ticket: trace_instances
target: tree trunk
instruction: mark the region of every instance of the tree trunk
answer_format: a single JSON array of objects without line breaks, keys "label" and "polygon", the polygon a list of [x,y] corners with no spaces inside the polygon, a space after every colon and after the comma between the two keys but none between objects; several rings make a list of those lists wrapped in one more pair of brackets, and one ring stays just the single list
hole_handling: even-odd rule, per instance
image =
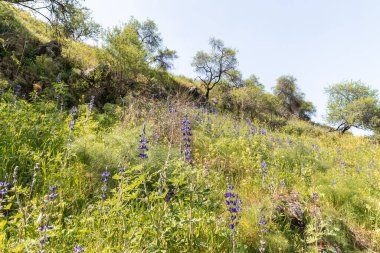
[{"label": "tree trunk", "polygon": [[206,96],[206,101],[208,101],[209,97],[209,93],[210,89],[208,87],[206,90],[205,98]]}]

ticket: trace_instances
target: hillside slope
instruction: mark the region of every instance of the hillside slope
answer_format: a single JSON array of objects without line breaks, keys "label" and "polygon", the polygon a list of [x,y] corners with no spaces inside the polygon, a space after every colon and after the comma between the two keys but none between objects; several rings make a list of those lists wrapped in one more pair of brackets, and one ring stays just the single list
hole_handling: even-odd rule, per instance
[{"label": "hillside slope", "polygon": [[[85,71],[101,65],[97,56],[100,50],[75,42],[67,42],[58,56],[36,53],[41,46],[51,41],[51,35],[43,29],[43,24],[27,15],[0,3],[1,13],[0,89],[0,127],[0,252],[290,252],[380,252],[380,147],[367,138],[338,134],[310,123],[294,119],[258,120],[260,113],[267,119],[273,119],[267,112],[245,111],[234,113],[197,103],[196,97],[186,91],[193,83],[187,79],[154,72],[149,80],[139,82],[126,96],[112,101],[98,87],[88,86],[78,87]],[[167,77],[168,84],[151,86],[156,73]],[[154,96],[160,90],[165,96]],[[237,96],[245,92],[237,90]]]}]

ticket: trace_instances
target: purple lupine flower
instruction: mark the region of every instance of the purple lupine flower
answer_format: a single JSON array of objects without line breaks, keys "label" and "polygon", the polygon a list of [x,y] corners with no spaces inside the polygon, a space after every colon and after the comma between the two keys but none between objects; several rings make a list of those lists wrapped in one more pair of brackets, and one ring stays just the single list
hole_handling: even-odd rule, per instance
[{"label": "purple lupine flower", "polygon": [[141,144],[138,148],[138,149],[140,152],[138,156],[139,158],[143,159],[147,159],[148,157],[148,156],[145,152],[149,150],[147,144],[149,142],[146,138],[146,129],[145,124],[144,124],[142,133],[139,135],[141,139],[139,141],[140,145]]},{"label": "purple lupine flower", "polygon": [[103,183],[103,185],[101,189],[102,193],[101,196],[102,200],[105,200],[106,198],[107,187],[107,183],[109,179],[109,178],[111,175],[109,171],[108,172],[108,167],[106,167],[105,171],[101,173],[101,180]]},{"label": "purple lupine flower", "polygon": [[266,168],[267,170],[267,165],[265,161],[263,160],[261,164],[261,172],[263,177],[265,177],[265,176],[267,173]]},{"label": "purple lupine flower", "polygon": [[48,236],[49,237],[45,237],[41,239],[40,239],[39,243],[42,245],[43,245],[50,242],[50,237]]},{"label": "purple lupine flower", "polygon": [[48,194],[49,200],[50,202],[54,202],[55,198],[60,194],[56,193],[57,189],[57,185],[55,185],[50,187],[49,186],[50,191],[49,196]]},{"label": "purple lupine flower", "polygon": [[167,193],[164,198],[164,200],[165,202],[169,202],[175,194],[174,187],[171,185],[169,188],[168,192]]},{"label": "purple lupine flower", "polygon": [[160,134],[159,133],[155,133],[154,135],[154,139],[155,143],[158,143],[160,136]]},{"label": "purple lupine flower", "polygon": [[171,113],[175,113],[176,111],[175,105],[173,104],[169,104],[168,108],[169,106],[169,112]]},{"label": "purple lupine flower", "polygon": [[265,220],[265,215],[261,212],[263,211],[260,207],[259,212],[259,220],[258,225],[260,229],[259,233],[260,241],[260,245],[259,252],[265,252],[265,243],[264,236],[268,231],[267,226],[266,228],[267,222]]},{"label": "purple lupine flower", "polygon": [[184,144],[183,145],[185,149],[184,152],[184,156],[186,161],[189,162],[190,165],[192,165],[192,158],[191,141],[190,137],[192,136],[191,131],[191,124],[188,118],[188,115],[186,114],[182,122],[182,128],[181,128],[183,139],[182,139]]},{"label": "purple lupine flower", "polygon": [[78,111],[77,107],[75,106],[74,105],[70,111],[70,117],[69,128],[72,132],[74,130],[75,126],[75,117]]},{"label": "purple lupine flower", "polygon": [[17,84],[15,87],[14,91],[14,95],[17,97],[19,97],[21,90],[21,85]]},{"label": "purple lupine flower", "polygon": [[91,96],[90,101],[88,105],[88,110],[87,119],[88,119],[92,112],[92,108],[93,110],[95,96]]},{"label": "purple lupine flower", "polygon": [[3,202],[7,202],[8,200],[7,196],[6,196],[8,192],[8,187],[11,185],[7,182],[8,178],[8,172],[5,176],[5,180],[2,182],[0,182],[0,210],[4,209],[3,208],[2,204]]},{"label": "purple lupine flower", "polygon": [[235,237],[236,233],[236,228],[238,224],[241,217],[240,213],[241,213],[242,209],[241,206],[242,202],[239,198],[238,194],[233,192],[234,188],[232,185],[228,185],[228,190],[225,194],[225,203],[227,207],[227,211],[229,212],[229,219],[230,223],[229,224],[229,228],[231,229],[232,241],[234,251],[236,247],[236,241]]},{"label": "purple lupine flower", "polygon": [[84,250],[85,249],[81,246],[78,245],[73,248],[73,252],[78,253],[79,252],[83,252]]},{"label": "purple lupine flower", "polygon": [[264,129],[261,129],[261,133],[262,135],[266,135],[267,132],[266,129],[262,128]]},{"label": "purple lupine flower", "polygon": [[313,192],[313,197],[311,198],[315,201],[313,202],[316,202],[318,198],[318,194],[315,192]]}]

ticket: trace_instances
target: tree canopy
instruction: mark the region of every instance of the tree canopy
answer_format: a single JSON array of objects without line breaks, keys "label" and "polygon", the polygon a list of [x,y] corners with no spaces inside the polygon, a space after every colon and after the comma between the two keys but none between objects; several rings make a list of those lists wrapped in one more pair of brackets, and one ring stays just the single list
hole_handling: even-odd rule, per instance
[{"label": "tree canopy", "polygon": [[94,38],[99,33],[100,25],[94,22],[94,21],[91,17],[91,13],[88,8],[81,5],[82,0],[4,0],[4,1],[29,10],[34,13],[44,18],[59,31],[63,31],[64,35],[77,40],[85,38]]},{"label": "tree canopy", "polygon": [[222,41],[214,38],[211,38],[209,43],[211,47],[211,52],[209,53],[202,51],[197,52],[193,59],[192,65],[195,69],[195,71],[199,74],[198,78],[206,89],[206,99],[208,100],[209,96],[209,92],[219,83],[224,79],[228,79],[232,82],[237,86],[239,86],[241,73],[236,70],[238,62],[236,56],[236,50],[226,47]]},{"label": "tree canopy", "polygon": [[325,92],[329,95],[328,104],[327,121],[336,126],[336,129],[343,133],[353,127],[364,129],[374,130],[380,126],[380,109],[378,97],[378,91],[370,88],[370,87],[359,81],[348,81],[333,85],[327,88]]},{"label": "tree canopy", "polygon": [[295,115],[299,116],[301,119],[310,120],[311,116],[315,113],[315,109],[314,105],[310,102],[304,100],[304,95],[299,89],[296,83],[297,79],[289,75],[278,77],[276,86],[274,88],[274,94],[279,98],[283,105],[286,111],[286,114]]}]

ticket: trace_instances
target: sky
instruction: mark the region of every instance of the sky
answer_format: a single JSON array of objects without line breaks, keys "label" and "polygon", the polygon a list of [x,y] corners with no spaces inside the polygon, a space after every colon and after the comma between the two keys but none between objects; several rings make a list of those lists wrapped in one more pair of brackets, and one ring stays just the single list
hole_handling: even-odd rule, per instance
[{"label": "sky", "polygon": [[[92,10],[94,19],[104,27],[110,27],[123,24],[132,16],[141,21],[151,19],[156,23],[162,36],[164,45],[171,49],[176,50],[179,58],[175,60],[171,73],[196,78],[191,62],[194,55],[200,50],[209,51],[208,40],[213,37],[223,40],[226,46],[237,49],[238,67],[245,78],[252,74],[256,74],[269,92],[276,83],[276,79],[282,75],[294,75],[301,91],[305,93],[306,100],[312,101],[318,110],[313,120],[324,123],[326,112],[327,96],[324,91],[327,86],[348,80],[360,80],[373,88],[380,90],[380,1],[376,0],[232,0],[105,0],[86,0],[84,4]],[[360,130],[354,133],[361,134]]]}]

